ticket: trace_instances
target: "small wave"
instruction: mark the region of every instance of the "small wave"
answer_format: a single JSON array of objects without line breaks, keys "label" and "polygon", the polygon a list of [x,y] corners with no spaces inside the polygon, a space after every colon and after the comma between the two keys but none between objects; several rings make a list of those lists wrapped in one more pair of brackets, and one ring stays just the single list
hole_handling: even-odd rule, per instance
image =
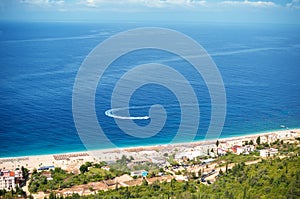
[{"label": "small wave", "polygon": [[120,116],[113,113],[113,109],[111,109],[106,111],[105,110],[105,115],[116,119],[131,120],[147,120],[151,118],[148,116],[128,116],[130,117],[124,116]]},{"label": "small wave", "polygon": [[284,50],[288,48],[282,47],[267,47],[265,48],[253,48],[237,50],[230,51],[224,52],[219,52],[211,53],[210,56],[222,56],[238,54],[245,53],[250,53],[263,51],[276,50]]},{"label": "small wave", "polygon": [[[218,56],[226,56],[238,54],[243,54],[259,52],[264,51],[279,50],[277,51],[284,50],[291,48],[297,48],[300,46],[294,45],[290,47],[273,47],[257,48],[253,48],[241,49],[226,51],[215,52],[211,52],[210,51],[209,56],[215,57]],[[157,61],[161,63],[164,63],[176,61],[180,61],[183,59],[180,57],[173,57],[169,58],[162,58],[158,60],[157,59],[154,61]],[[185,56],[185,58],[196,58],[207,57],[208,55],[187,55],[189,56]]]},{"label": "small wave", "polygon": [[54,41],[71,40],[75,40],[88,39],[97,38],[97,37],[109,35],[108,33],[104,32],[99,32],[101,33],[94,34],[82,35],[78,36],[62,37],[56,37],[42,38],[30,39],[26,39],[12,40],[0,41],[3,43],[10,43],[27,42],[43,42]]}]

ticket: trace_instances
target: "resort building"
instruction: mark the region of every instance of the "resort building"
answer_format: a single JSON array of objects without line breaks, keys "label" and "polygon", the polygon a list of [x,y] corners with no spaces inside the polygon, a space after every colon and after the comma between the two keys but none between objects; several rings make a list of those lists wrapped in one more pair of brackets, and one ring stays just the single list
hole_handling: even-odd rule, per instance
[{"label": "resort building", "polygon": [[228,150],[223,148],[218,148],[217,151],[219,152],[217,152],[219,156],[223,156],[227,154]]},{"label": "resort building", "polygon": [[270,148],[271,149],[266,149],[260,150],[260,156],[263,157],[271,157],[276,155],[277,153],[278,155],[278,149]]},{"label": "resort building", "polygon": [[252,145],[247,145],[243,147],[243,153],[246,154],[250,154],[248,153],[253,152],[255,147]]},{"label": "resort building", "polygon": [[135,170],[137,171],[132,171],[131,174],[132,177],[137,176],[138,177],[143,176],[143,177],[147,176],[148,172],[144,170]]},{"label": "resort building", "polygon": [[13,177],[7,177],[1,176],[0,179],[0,189],[11,190],[11,189],[15,189],[16,185],[15,182],[15,178]]},{"label": "resort building", "polygon": [[15,189],[19,181],[20,182],[22,179],[22,172],[18,170],[17,171],[3,170],[1,171],[0,172],[0,189],[11,190],[11,189]]},{"label": "resort building", "polygon": [[[255,148],[253,145],[249,145],[243,146],[234,145],[234,146],[229,149],[233,152],[232,153],[239,155],[242,154],[248,154],[253,151],[254,151],[254,147]],[[221,150],[220,152],[222,152]]]},{"label": "resort building", "polygon": [[151,157],[150,159],[152,163],[156,164],[161,166],[166,164],[166,162],[167,162],[165,158],[157,156],[155,157]]},{"label": "resort building", "polygon": [[175,157],[176,160],[182,160],[187,159],[191,160],[201,155],[202,154],[198,151],[190,151],[188,152],[184,152],[176,154]]},{"label": "resort building", "polygon": [[239,155],[244,152],[244,148],[240,146],[236,145],[235,144],[232,148],[231,146],[231,151],[236,154]]},{"label": "resort building", "polygon": [[43,166],[39,168],[38,167],[38,171],[48,171],[55,168],[54,166]]},{"label": "resort building", "polygon": [[140,159],[135,159],[130,162],[133,164],[142,164],[148,162],[149,162],[149,160],[145,158],[138,158]]},{"label": "resort building", "polygon": [[243,141],[240,139],[232,139],[234,140],[227,141],[226,146],[225,144],[221,146],[223,147],[227,147],[242,146],[243,145]]},{"label": "resort building", "polygon": [[205,164],[208,164],[216,160],[212,158],[210,158],[208,159],[207,159],[201,161]]}]

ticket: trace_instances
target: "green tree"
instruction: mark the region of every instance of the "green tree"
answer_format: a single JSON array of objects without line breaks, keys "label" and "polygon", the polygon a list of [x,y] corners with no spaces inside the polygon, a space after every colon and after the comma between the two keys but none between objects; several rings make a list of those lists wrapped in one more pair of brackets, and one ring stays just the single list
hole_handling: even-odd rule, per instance
[{"label": "green tree", "polygon": [[22,166],[21,168],[22,174],[23,177],[25,181],[27,181],[29,176],[29,172],[28,169]]},{"label": "green tree", "polygon": [[261,139],[259,135],[256,140],[257,145],[260,145],[261,143]]},{"label": "green tree", "polygon": [[148,186],[148,181],[147,183],[146,179],[143,179],[142,184],[144,186]]},{"label": "green tree", "polygon": [[83,174],[88,171],[88,166],[86,164],[82,164],[84,165],[81,165],[79,169],[82,174]]},{"label": "green tree", "polygon": [[56,199],[57,198],[55,192],[51,192],[49,196],[49,199]]},{"label": "green tree", "polygon": [[26,193],[27,192],[23,191],[23,189],[18,186],[16,186],[15,191],[16,195],[17,195],[21,196],[26,197]]},{"label": "green tree", "polygon": [[253,145],[254,144],[252,139],[251,141],[250,139],[249,145]]},{"label": "green tree", "polygon": [[201,169],[199,169],[198,174],[199,179],[200,178],[202,174]]},{"label": "green tree", "polygon": [[228,173],[228,162],[226,162],[226,168],[225,172]]},{"label": "green tree", "polygon": [[220,176],[221,175],[223,175],[223,170],[221,168],[219,171]]}]

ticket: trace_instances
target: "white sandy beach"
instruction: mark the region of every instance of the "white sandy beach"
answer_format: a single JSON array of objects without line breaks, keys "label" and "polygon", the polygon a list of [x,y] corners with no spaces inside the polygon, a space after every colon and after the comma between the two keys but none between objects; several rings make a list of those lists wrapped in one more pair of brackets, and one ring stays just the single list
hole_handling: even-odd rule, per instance
[{"label": "white sandy beach", "polygon": [[[181,152],[193,151],[197,150],[201,153],[206,153],[208,149],[216,148],[216,140],[210,140],[206,141],[200,141],[187,143],[169,144],[150,146],[146,146],[123,148],[119,148],[100,150],[60,154],[40,155],[20,157],[0,158],[0,168],[11,169],[19,168],[23,166],[30,169],[38,168],[42,166],[52,166],[59,167],[71,171],[77,170],[84,163],[88,161],[102,161],[113,162],[125,155],[129,157],[132,156],[136,160],[151,160],[154,158],[162,158],[165,153],[172,154],[172,153]],[[220,143],[220,147],[231,147],[235,145],[242,145],[246,141],[252,140],[255,144],[256,137],[261,136],[262,142],[272,142],[278,139],[290,139],[294,137],[300,137],[300,129],[286,129],[288,130],[273,131],[235,137],[218,139]]]}]

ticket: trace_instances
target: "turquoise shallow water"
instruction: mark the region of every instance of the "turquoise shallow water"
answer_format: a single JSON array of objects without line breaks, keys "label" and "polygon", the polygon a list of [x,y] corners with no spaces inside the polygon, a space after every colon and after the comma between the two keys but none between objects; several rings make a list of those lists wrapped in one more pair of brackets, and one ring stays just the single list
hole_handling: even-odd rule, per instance
[{"label": "turquoise shallow water", "polygon": [[[1,68],[0,79],[0,135],[2,141],[0,145],[0,157],[56,153],[79,151],[85,150],[74,124],[72,112],[72,91],[75,78],[81,64],[90,51],[100,42],[116,33],[132,28],[148,26],[159,26],[155,24],[98,24],[2,23],[0,39],[0,64]],[[219,69],[223,79],[226,92],[227,104],[226,118],[221,137],[228,137],[272,130],[279,130],[281,124],[291,128],[299,128],[300,116],[300,28],[291,25],[217,24],[169,25],[159,24],[160,27],[172,28],[189,36],[201,44],[212,57]],[[166,122],[162,130],[153,137],[144,139],[139,138],[125,134],[116,124],[114,119],[105,115],[105,111],[110,109],[110,98],[115,84],[125,71],[139,64],[154,62],[169,65],[176,69],[190,81],[197,94],[201,111],[199,128],[195,140],[203,139],[210,123],[211,111],[210,96],[204,81],[201,76],[197,75],[186,61],[173,54],[157,50],[141,50],[129,54],[120,58],[113,63],[100,82],[104,87],[97,88],[95,105],[99,123],[108,138],[116,145],[120,147],[170,143],[176,134],[180,123],[180,115],[181,111],[176,98],[170,90],[155,84],[146,85],[135,92],[128,108],[133,116],[148,116],[149,106],[153,104],[160,104],[164,106],[168,114]],[[134,121],[141,126],[149,125],[149,120]],[[100,149],[106,147],[106,143],[100,143],[92,147]],[[189,135],[189,125],[187,125],[185,134]],[[137,109],[131,107],[142,107]]]}]

